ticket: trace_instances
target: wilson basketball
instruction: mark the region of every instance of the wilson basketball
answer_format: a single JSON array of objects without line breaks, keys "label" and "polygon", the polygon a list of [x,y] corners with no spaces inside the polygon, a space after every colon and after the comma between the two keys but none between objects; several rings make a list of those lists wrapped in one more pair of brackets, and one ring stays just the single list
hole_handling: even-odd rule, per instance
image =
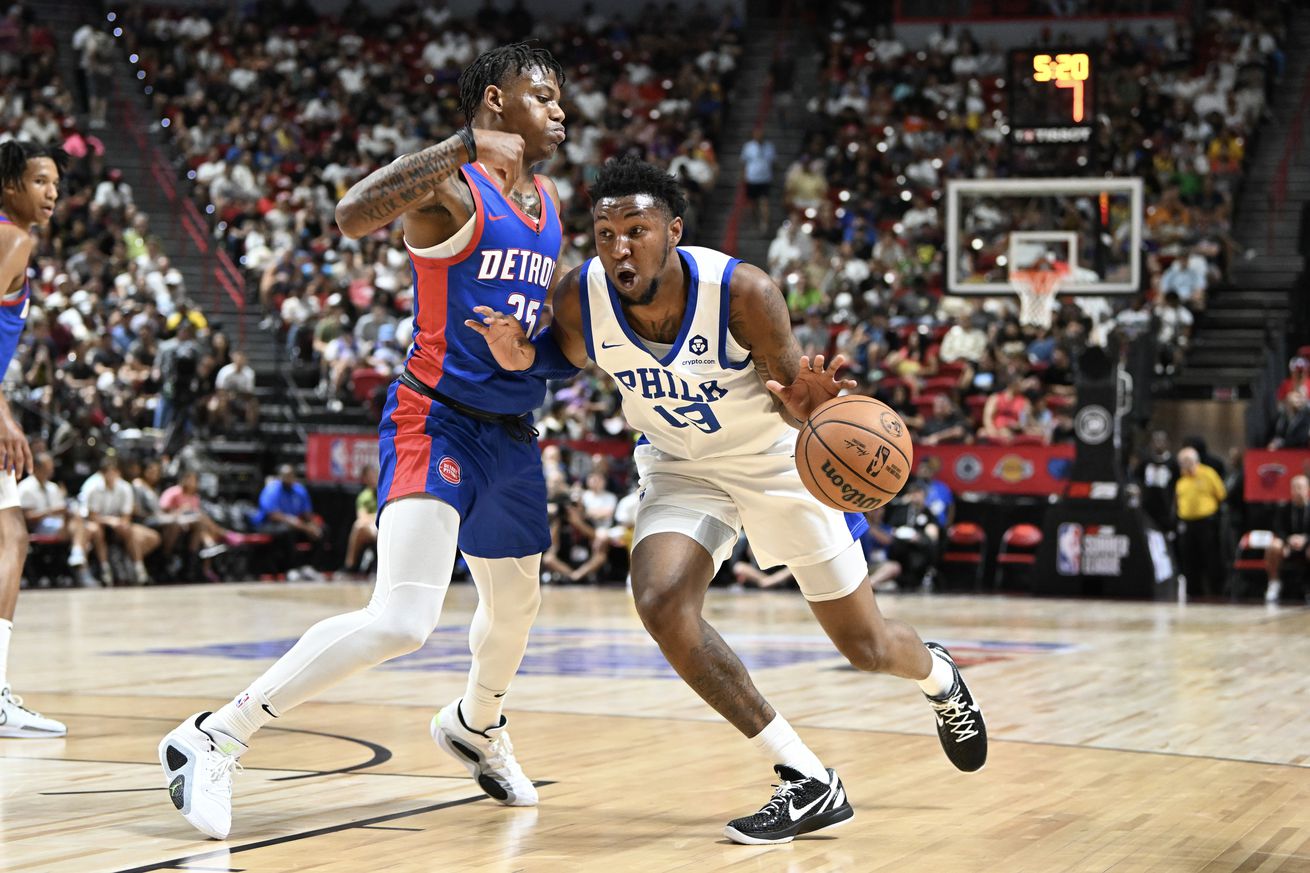
[{"label": "wilson basketball", "polygon": [[900,492],[909,479],[913,466],[913,448],[909,429],[894,409],[879,401],[866,396],[850,395],[835,398],[819,406],[799,431],[796,449],[796,464],[806,488],[825,505],[847,512],[867,512],[888,502]]}]

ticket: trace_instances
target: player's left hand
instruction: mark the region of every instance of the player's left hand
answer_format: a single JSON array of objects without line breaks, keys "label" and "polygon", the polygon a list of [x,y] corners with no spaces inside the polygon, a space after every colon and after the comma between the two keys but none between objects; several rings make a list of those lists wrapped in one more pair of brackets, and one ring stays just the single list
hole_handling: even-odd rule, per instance
[{"label": "player's left hand", "polygon": [[823,403],[839,395],[842,390],[852,390],[859,386],[855,380],[839,380],[836,375],[845,364],[845,356],[837,355],[825,366],[824,356],[817,355],[811,360],[807,355],[800,358],[800,370],[791,384],[786,386],[775,380],[767,380],[766,387],[781,400],[788,413],[800,422],[806,421],[815,409]]},{"label": "player's left hand", "polygon": [[33,457],[26,437],[19,425],[7,412],[0,420],[0,472],[11,472],[19,480],[32,473],[33,466]]},{"label": "player's left hand", "polygon": [[528,339],[519,320],[486,306],[476,306],[473,311],[482,316],[481,320],[469,319],[463,323],[483,336],[496,362],[504,369],[510,371],[521,371],[530,368],[535,360],[536,350]]}]

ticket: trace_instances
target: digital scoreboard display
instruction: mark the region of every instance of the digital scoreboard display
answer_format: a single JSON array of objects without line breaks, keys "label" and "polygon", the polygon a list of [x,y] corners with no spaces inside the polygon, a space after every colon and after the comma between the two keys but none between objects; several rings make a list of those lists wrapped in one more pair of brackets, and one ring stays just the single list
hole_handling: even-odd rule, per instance
[{"label": "digital scoreboard display", "polygon": [[1036,48],[1011,52],[1008,79],[1010,141],[1022,145],[1065,144],[1082,144],[1091,142],[1095,112],[1097,65],[1095,57],[1089,51],[1076,49],[1061,50]]}]

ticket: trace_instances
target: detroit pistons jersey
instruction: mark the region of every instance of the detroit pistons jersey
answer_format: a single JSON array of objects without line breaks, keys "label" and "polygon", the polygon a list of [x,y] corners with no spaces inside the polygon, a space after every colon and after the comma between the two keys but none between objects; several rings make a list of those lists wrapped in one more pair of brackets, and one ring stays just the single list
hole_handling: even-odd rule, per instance
[{"label": "detroit pistons jersey", "polygon": [[739,261],[713,249],[681,246],[676,250],[690,276],[686,308],[680,331],[671,346],[646,341],[637,335],[625,318],[618,293],[596,257],[584,264],[580,278],[583,329],[589,357],[617,381],[626,419],[654,447],[674,457],[689,460],[764,453],[794,432],[776,412],[772,398],[753,366],[749,353],[733,339],[728,328],[730,278]]},{"label": "detroit pistons jersey", "polygon": [[460,403],[488,412],[521,416],[539,407],[544,398],[545,379],[504,370],[495,362],[484,339],[463,322],[477,316],[472,309],[481,304],[516,317],[530,336],[534,333],[554,273],[561,240],[561,229],[556,208],[537,177],[533,177],[541,203],[540,219],[534,220],[502,194],[499,186],[479,163],[461,167],[475,203],[474,218],[450,241],[424,250],[408,246],[414,275],[414,343],[407,362],[408,369],[419,380]]},{"label": "detroit pistons jersey", "polygon": [[[21,291],[12,297],[0,298],[0,376],[6,371],[16,352],[21,335],[23,331],[30,306],[30,287],[26,278]],[[0,214],[0,224],[14,224],[7,216]]]}]

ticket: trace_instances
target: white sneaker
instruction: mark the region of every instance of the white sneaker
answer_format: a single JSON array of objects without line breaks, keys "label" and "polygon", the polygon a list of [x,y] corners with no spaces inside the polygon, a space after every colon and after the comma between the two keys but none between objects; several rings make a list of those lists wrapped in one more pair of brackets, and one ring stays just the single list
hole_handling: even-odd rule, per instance
[{"label": "white sneaker", "polygon": [[239,758],[248,749],[245,744],[218,731],[208,732],[198,725],[210,712],[193,715],[163,738],[158,747],[159,760],[163,768],[172,802],[189,823],[205,834],[216,839],[225,839],[230,832],[232,783],[234,773],[240,769]]},{"label": "white sneaker", "polygon": [[1268,603],[1277,603],[1281,594],[1281,580],[1270,580],[1265,593],[1265,601]]},{"label": "white sneaker", "polygon": [[54,738],[66,736],[67,731],[66,726],[60,722],[42,715],[24,706],[21,698],[12,694],[10,687],[0,688],[0,738]]},{"label": "white sneaker", "polygon": [[536,806],[538,802],[537,791],[516,760],[506,726],[506,719],[502,716],[500,725],[482,732],[471,729],[465,723],[459,709],[460,699],[456,699],[440,711],[431,721],[430,732],[438,746],[465,766],[487,795],[508,806]]}]

